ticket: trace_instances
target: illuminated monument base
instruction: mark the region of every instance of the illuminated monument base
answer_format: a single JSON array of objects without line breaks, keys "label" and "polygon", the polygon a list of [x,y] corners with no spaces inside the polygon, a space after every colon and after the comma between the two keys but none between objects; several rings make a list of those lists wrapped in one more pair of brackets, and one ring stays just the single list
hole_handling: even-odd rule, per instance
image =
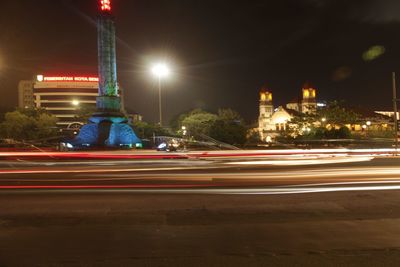
[{"label": "illuminated monument base", "polygon": [[98,107],[102,107],[102,110],[95,114],[89,119],[89,123],[82,127],[78,136],[73,141],[69,142],[73,147],[91,147],[126,148],[141,147],[142,145],[141,140],[136,135],[123,114],[114,110],[119,110],[119,97],[110,97],[102,96],[97,99]]}]

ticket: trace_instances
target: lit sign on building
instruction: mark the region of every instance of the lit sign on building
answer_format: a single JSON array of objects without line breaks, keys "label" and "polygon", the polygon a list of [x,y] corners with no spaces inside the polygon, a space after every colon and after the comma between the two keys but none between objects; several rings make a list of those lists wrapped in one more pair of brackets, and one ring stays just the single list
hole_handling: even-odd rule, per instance
[{"label": "lit sign on building", "polygon": [[100,0],[100,4],[102,12],[103,11],[111,11],[111,0]]},{"label": "lit sign on building", "polygon": [[98,82],[100,78],[96,77],[85,77],[77,76],[79,77],[69,76],[53,76],[49,77],[41,75],[37,75],[37,81],[40,82]]}]

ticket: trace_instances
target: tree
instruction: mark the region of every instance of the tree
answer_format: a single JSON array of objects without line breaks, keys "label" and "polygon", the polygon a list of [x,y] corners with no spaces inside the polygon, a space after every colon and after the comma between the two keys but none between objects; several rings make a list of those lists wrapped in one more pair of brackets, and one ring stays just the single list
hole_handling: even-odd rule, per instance
[{"label": "tree", "polygon": [[246,142],[247,128],[244,124],[240,114],[235,111],[231,109],[220,109],[218,113],[218,117],[213,124],[210,130],[210,136],[215,139],[222,142],[234,145],[242,145]]},{"label": "tree", "polygon": [[135,121],[132,125],[138,137],[142,139],[149,139],[153,138],[154,134],[156,136],[167,136],[171,134],[166,130],[167,129],[161,127],[157,124],[150,124],[146,122],[139,121]]},{"label": "tree", "polygon": [[45,113],[41,114],[39,114],[39,115],[36,119],[36,128],[37,132],[36,133],[38,138],[44,138],[51,137],[57,135],[58,130],[57,127],[57,118],[49,114]]},{"label": "tree", "polygon": [[181,120],[180,126],[185,126],[189,134],[189,135],[196,136],[206,135],[209,136],[210,134],[210,130],[213,125],[217,119],[217,115],[200,110],[194,110],[186,116],[184,116],[182,122]]},{"label": "tree", "polygon": [[327,125],[330,125],[335,128],[339,128],[347,124],[353,124],[357,122],[357,121],[360,117],[360,115],[352,111],[345,108],[337,101],[335,101],[328,103],[328,105],[324,108],[320,110],[319,110],[317,114],[319,119],[320,119],[324,118],[325,122],[323,122]]},{"label": "tree", "polygon": [[33,140],[45,138],[54,137],[58,133],[56,124],[57,118],[45,112],[45,110],[39,109],[18,109],[18,110],[11,112],[6,113],[4,121],[0,124],[1,134],[4,138],[10,138],[18,140]]},{"label": "tree", "polygon": [[287,131],[282,134],[285,135],[292,137],[303,136],[308,136],[313,132],[315,131],[316,124],[315,126],[316,121],[318,121],[318,116],[317,114],[307,113],[299,113],[299,114],[293,117],[289,122]]},{"label": "tree", "polygon": [[36,138],[36,132],[32,130],[35,128],[35,119],[22,113],[18,111],[12,111],[14,112],[9,112],[5,114],[5,118],[0,127],[2,130],[2,136],[6,138],[10,138],[20,140],[32,139]]},{"label": "tree", "polygon": [[341,106],[338,101],[331,102],[324,108],[317,110],[315,114],[300,114],[294,117],[290,122],[288,131],[286,132],[287,136],[295,137],[299,137],[303,139],[342,139],[351,138],[351,131],[344,125],[356,123],[360,117],[360,115]]}]

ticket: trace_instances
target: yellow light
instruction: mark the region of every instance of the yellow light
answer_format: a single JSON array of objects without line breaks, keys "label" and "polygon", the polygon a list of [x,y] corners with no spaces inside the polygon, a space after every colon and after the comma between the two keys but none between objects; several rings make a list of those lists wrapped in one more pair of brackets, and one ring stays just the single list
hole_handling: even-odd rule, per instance
[{"label": "yellow light", "polygon": [[309,96],[309,92],[306,88],[303,93],[304,97],[304,98],[308,98]]},{"label": "yellow light", "polygon": [[266,101],[266,94],[265,93],[261,93],[261,101]]},{"label": "yellow light", "polygon": [[269,101],[272,101],[272,94],[270,92],[268,96]]},{"label": "yellow light", "polygon": [[73,100],[72,103],[72,105],[77,106],[81,103],[77,100]]}]

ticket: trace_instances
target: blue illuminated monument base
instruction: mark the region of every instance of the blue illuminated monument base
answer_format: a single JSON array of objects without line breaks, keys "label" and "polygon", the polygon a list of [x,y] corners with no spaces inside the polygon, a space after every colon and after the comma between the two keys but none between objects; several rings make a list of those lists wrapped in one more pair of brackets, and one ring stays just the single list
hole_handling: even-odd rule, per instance
[{"label": "blue illuminated monument base", "polygon": [[70,141],[71,145],[81,147],[127,148],[140,147],[142,146],[141,141],[136,135],[133,130],[131,126],[127,123],[126,119],[122,117],[103,117],[104,113],[101,117],[94,116],[89,119],[89,123],[83,126],[80,131],[79,135],[71,142]]},{"label": "blue illuminated monument base", "polygon": [[112,108],[107,107],[107,103],[114,105],[119,102],[114,98],[110,97],[111,101],[106,97],[99,97],[98,100],[102,102],[100,105],[104,108],[96,113],[89,119],[89,123],[82,127],[79,134],[73,141],[69,142],[73,147],[91,147],[126,148],[141,147],[142,145],[141,140],[136,135],[134,131],[122,113],[114,111],[115,106]]}]

